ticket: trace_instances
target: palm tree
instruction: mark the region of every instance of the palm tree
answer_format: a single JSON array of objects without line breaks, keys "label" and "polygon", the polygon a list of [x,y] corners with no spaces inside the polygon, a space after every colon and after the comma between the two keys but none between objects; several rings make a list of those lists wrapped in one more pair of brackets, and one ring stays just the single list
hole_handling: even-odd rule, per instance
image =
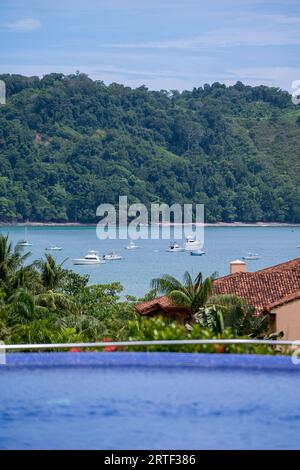
[{"label": "palm tree", "polygon": [[66,271],[61,267],[65,263],[66,259],[61,263],[59,265],[54,258],[50,254],[46,254],[46,260],[40,260],[35,263],[38,268],[39,268],[41,277],[41,285],[43,290],[54,290],[58,289],[61,285],[62,281],[66,275]]},{"label": "palm tree", "polygon": [[11,280],[13,275],[21,268],[24,262],[30,255],[30,253],[22,254],[23,248],[18,245],[13,248],[11,243],[8,238],[8,236],[0,235],[0,284],[6,291],[9,287],[9,284]]},{"label": "palm tree", "polygon": [[11,295],[14,291],[21,288],[25,288],[29,290],[34,292],[37,284],[38,285],[40,278],[39,273],[34,269],[34,265],[30,264],[32,265],[23,266],[14,273],[11,276],[7,285],[7,295]]},{"label": "palm tree", "polygon": [[224,294],[222,295],[212,296],[207,301],[207,307],[205,312],[203,308],[196,314],[195,318],[199,323],[208,322],[214,323],[217,311],[219,316],[223,318],[223,322],[224,328],[230,328],[235,336],[244,336],[255,337],[259,336],[267,330],[269,321],[269,315],[255,315],[254,309],[248,306],[247,302],[243,299],[235,295]]},{"label": "palm tree", "polygon": [[47,308],[40,305],[38,305],[37,299],[35,295],[27,289],[21,288],[13,293],[7,300],[5,307],[7,314],[7,325],[21,324],[25,324],[31,322],[36,319],[42,314],[47,313]]},{"label": "palm tree", "polygon": [[8,324],[24,324],[40,318],[47,318],[53,314],[59,313],[62,311],[66,311],[69,313],[77,313],[76,307],[73,301],[62,293],[58,293],[50,290],[39,294],[35,294],[26,288],[19,288],[13,292],[13,293],[7,300],[2,310],[3,314],[7,317]]},{"label": "palm tree", "polygon": [[154,278],[151,283],[152,288],[158,293],[165,294],[171,301],[175,305],[186,307],[193,316],[203,305],[205,305],[212,292],[213,281],[215,277],[214,274],[211,276],[204,279],[202,273],[199,273],[194,280],[187,270],[183,279],[183,283],[174,277],[166,274],[159,278]]},{"label": "palm tree", "polygon": [[212,290],[215,274],[205,279],[200,272],[194,280],[186,270],[183,283],[172,276],[166,274],[161,277],[152,280],[151,285],[155,292],[165,294],[171,301],[176,306],[186,307],[190,312],[193,321],[203,326],[212,330],[217,334],[222,334],[225,328],[230,328],[236,336],[241,336],[246,335],[252,337],[256,337],[262,334],[267,329],[268,323],[268,315],[262,316],[258,316],[254,315],[254,311],[249,307],[244,299],[234,295],[224,295],[212,296]]},{"label": "palm tree", "polygon": [[52,290],[48,290],[48,291],[40,293],[34,296],[38,305],[49,310],[55,311],[60,310],[64,310],[70,313],[78,313],[78,309],[73,300],[68,296],[63,293]]}]

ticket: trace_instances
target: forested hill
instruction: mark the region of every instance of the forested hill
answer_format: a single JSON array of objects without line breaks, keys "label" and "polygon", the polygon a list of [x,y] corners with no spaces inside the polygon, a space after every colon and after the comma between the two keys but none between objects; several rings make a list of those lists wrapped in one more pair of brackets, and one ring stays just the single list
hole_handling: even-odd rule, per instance
[{"label": "forested hill", "polygon": [[185,92],[150,91],[144,87],[134,89],[116,84],[106,85],[100,81],[93,81],[83,74],[74,75],[50,74],[43,78],[14,75],[1,75],[7,86],[7,104],[0,106],[0,221],[58,221],[94,222],[96,207],[103,202],[115,203],[120,195],[129,195],[129,202],[142,202],[148,205],[152,202],[179,203],[205,203],[207,222],[226,221],[254,222],[259,221],[300,222],[300,106],[293,105],[289,93],[274,88],[245,86],[240,82],[230,87],[217,83]]}]

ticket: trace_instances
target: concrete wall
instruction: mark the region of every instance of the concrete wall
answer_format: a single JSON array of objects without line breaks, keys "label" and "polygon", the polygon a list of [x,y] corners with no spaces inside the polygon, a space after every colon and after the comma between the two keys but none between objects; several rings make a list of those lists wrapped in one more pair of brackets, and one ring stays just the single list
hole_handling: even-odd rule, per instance
[{"label": "concrete wall", "polygon": [[292,302],[286,304],[271,311],[276,314],[275,327],[275,331],[279,332],[280,331],[284,331],[284,339],[289,340],[300,340],[300,298],[299,300]]}]

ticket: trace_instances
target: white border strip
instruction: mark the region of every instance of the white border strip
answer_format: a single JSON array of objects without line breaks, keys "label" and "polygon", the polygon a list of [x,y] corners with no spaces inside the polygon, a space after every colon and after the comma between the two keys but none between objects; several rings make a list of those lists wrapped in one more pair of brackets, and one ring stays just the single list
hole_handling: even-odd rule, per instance
[{"label": "white border strip", "polygon": [[0,344],[0,350],[13,350],[36,349],[68,349],[76,347],[79,348],[86,348],[101,347],[103,348],[112,346],[115,347],[126,347],[130,346],[135,347],[143,346],[174,345],[194,345],[217,344],[231,344],[260,345],[283,346],[300,346],[300,340],[293,341],[283,340],[276,341],[274,340],[228,339],[221,339],[199,340],[164,340],[142,341],[132,341],[110,342],[77,343],[32,344],[12,344],[8,345],[4,344]]}]

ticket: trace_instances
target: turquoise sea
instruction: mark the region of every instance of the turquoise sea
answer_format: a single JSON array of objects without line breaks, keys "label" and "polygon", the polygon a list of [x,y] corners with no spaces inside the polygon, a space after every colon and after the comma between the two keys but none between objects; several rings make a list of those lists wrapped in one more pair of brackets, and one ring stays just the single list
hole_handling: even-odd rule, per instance
[{"label": "turquoise sea", "polygon": [[[169,253],[165,251],[169,244],[169,240],[137,240],[138,250],[130,251],[124,249],[128,242],[127,240],[108,240],[100,241],[96,235],[96,228],[89,226],[30,226],[27,230],[27,237],[32,246],[24,249],[32,253],[32,260],[43,256],[46,248],[52,245],[58,245],[64,247],[62,252],[50,252],[60,262],[67,258],[64,266],[82,274],[90,274],[90,283],[109,283],[115,281],[121,282],[124,287],[124,293],[141,297],[149,290],[151,278],[167,273],[181,277],[186,269],[195,275],[201,270],[206,276],[216,272],[220,275],[228,274],[230,261],[239,258],[251,251],[261,255],[261,259],[247,262],[249,271],[255,270],[292,259],[300,256],[300,249],[296,248],[300,241],[300,227],[275,226],[235,227],[205,227],[205,247],[206,255],[199,257],[190,256],[188,252],[178,253]],[[72,258],[84,257],[88,250],[98,250],[102,255],[114,250],[123,256],[122,260],[94,266],[73,266]],[[13,243],[24,238],[24,226],[0,226],[0,233],[9,235]]]}]

